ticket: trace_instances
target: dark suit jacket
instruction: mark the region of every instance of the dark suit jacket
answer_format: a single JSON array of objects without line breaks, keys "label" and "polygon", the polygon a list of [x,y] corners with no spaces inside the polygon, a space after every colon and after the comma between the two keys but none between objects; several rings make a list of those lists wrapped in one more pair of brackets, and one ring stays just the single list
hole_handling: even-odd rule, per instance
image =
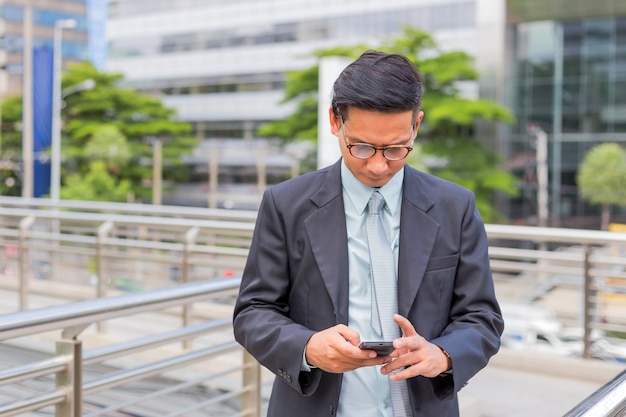
[{"label": "dark suit jacket", "polygon": [[[336,325],[348,323],[348,258],[346,226],[339,161],[330,167],[292,179],[267,189],[259,210],[257,223],[234,312],[234,329],[236,340],[262,364],[277,375],[268,410],[268,417],[306,417],[331,416],[336,413],[342,376],[315,369],[310,372],[301,372],[302,355],[307,342],[313,333]],[[408,380],[414,416],[448,417],[458,415],[457,391],[498,351],[503,323],[495,296],[487,251],[488,244],[483,224],[476,209],[473,194],[464,188],[423,173],[405,166],[401,213],[398,276],[398,312],[410,320],[419,334],[447,351],[453,362],[453,375],[433,378],[417,377]]]}]

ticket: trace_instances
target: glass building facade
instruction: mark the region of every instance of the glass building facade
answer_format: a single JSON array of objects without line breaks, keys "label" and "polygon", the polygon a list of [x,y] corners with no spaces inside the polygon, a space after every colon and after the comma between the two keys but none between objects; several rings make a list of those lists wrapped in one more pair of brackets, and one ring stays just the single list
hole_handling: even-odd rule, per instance
[{"label": "glass building facade", "polygon": [[[576,174],[580,163],[591,147],[604,142],[619,142],[626,145],[626,17],[613,17],[523,23],[517,26],[515,43],[514,72],[511,95],[513,106],[518,122],[510,136],[511,155],[524,162],[523,155],[534,155],[532,133],[528,129],[529,124],[539,126],[548,135],[549,186],[551,226],[595,227],[600,207],[587,205],[579,198],[576,185]],[[529,219],[536,213],[536,182],[533,177],[534,165],[521,163],[516,166],[521,179],[522,195],[512,202],[510,216],[514,219]],[[624,214],[624,209],[614,208],[616,214]]]},{"label": "glass building facade", "polygon": [[[164,97],[166,102],[177,108],[180,117],[193,123],[195,132],[202,138],[230,139],[251,137],[258,126],[276,118],[284,117],[284,112],[226,115],[223,111],[225,102],[230,101],[234,94],[255,94],[251,101],[259,101],[264,110],[276,108],[283,89],[287,71],[306,68],[314,61],[302,58],[316,49],[357,43],[399,34],[405,25],[416,26],[430,33],[455,32],[475,29],[476,0],[417,1],[414,5],[404,1],[392,0],[385,6],[370,7],[375,1],[355,2],[295,1],[292,8],[274,12],[285,2],[247,0],[229,1],[182,1],[173,3],[168,1],[114,0],[110,4],[111,27],[109,37],[109,69],[127,74],[127,85],[142,92]],[[176,60],[180,63],[193,56],[200,58],[191,65],[199,69],[207,65],[207,71],[180,71],[160,62]],[[179,104],[193,95],[193,100],[206,102],[206,111],[198,112]],[[145,31],[125,35],[118,33],[136,25],[144,25]],[[138,68],[151,61],[159,70],[151,74]],[[194,15],[204,15],[208,18],[199,25],[191,24]],[[212,112],[211,99],[220,101],[219,108]],[[271,60],[286,63],[282,65],[264,65]],[[236,69],[229,65],[231,61],[238,61]],[[311,3],[310,15],[305,3]],[[179,15],[185,20],[178,23]]]},{"label": "glass building facade", "polygon": [[[256,136],[257,128],[265,123],[287,117],[295,108],[293,103],[281,104],[286,77],[290,71],[306,69],[318,63],[312,52],[319,49],[360,44],[378,45],[384,37],[399,35],[405,26],[416,26],[433,34],[444,50],[464,50],[473,56],[476,51],[477,4],[491,0],[311,0],[186,0],[176,1],[112,0],[109,5],[110,18],[108,27],[109,55],[107,70],[124,74],[124,86],[162,98],[166,106],[175,109],[179,119],[190,122],[196,135],[202,142],[188,162],[193,183],[184,191],[185,204],[206,204],[207,159],[219,152],[220,166],[217,176],[220,184],[257,190],[255,181],[260,159],[244,160],[252,148],[266,146],[264,166],[268,184],[283,179],[292,174],[294,159],[303,157],[309,149],[278,150],[274,141]],[[172,196],[164,195],[164,201],[173,201]],[[304,162],[314,166],[314,157]],[[238,153],[231,158],[232,151],[239,149]]]},{"label": "glass building facade", "polygon": [[308,68],[317,62],[309,55],[313,50],[362,43],[377,44],[384,37],[399,34],[403,25],[415,26],[433,34],[443,50],[462,50],[475,57],[476,66],[481,75],[477,85],[469,86],[470,95],[494,100],[512,109],[517,123],[510,126],[477,123],[477,137],[504,155],[510,168],[519,176],[520,192],[519,197],[498,196],[498,207],[511,222],[537,224],[537,202],[536,151],[529,125],[539,126],[548,136],[548,163],[549,225],[596,227],[587,220],[597,221],[600,208],[583,202],[579,197],[576,182],[578,166],[589,149],[600,142],[626,142],[626,28],[626,2],[609,0],[397,0],[176,0],[110,0],[109,55],[107,70],[123,73],[129,87],[161,97],[166,105],[176,109],[179,117],[193,124],[198,137],[206,141],[254,140],[257,127],[269,121],[284,118],[294,110],[289,104],[280,105],[286,75],[289,71]]},{"label": "glass building facade", "polygon": [[[89,59],[88,50],[88,23],[86,17],[86,0],[47,0],[43,2],[37,2],[32,7],[32,30],[33,36],[32,43],[34,48],[41,47],[53,48],[53,35],[54,25],[57,20],[72,19],[78,23],[74,29],[65,30],[63,34],[62,55],[65,60],[85,60]],[[24,28],[25,2],[18,0],[5,0],[0,2],[0,47],[6,52],[2,56],[0,64],[0,97],[22,93],[21,89],[22,81],[22,61],[24,38]]]}]

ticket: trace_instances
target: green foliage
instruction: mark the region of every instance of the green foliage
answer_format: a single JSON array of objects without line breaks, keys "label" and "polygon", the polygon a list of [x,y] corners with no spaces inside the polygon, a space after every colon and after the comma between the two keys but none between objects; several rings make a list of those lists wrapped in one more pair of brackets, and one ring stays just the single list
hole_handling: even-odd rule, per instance
[{"label": "green foliage", "polygon": [[583,199],[594,204],[609,204],[626,205],[626,151],[619,145],[615,143],[605,143],[593,147],[584,157],[580,164],[577,179],[580,192]]},{"label": "green foliage", "polygon": [[84,149],[84,154],[87,159],[92,160],[100,159],[105,162],[107,170],[111,175],[119,175],[120,170],[131,158],[131,152],[126,138],[115,125],[102,125],[94,132]]},{"label": "green foliage", "polygon": [[69,200],[106,201],[123,202],[127,200],[132,191],[130,182],[127,180],[117,180],[107,172],[106,162],[102,161],[95,161],[90,163],[85,174],[72,174],[66,178],[66,184],[61,190],[61,198]]},{"label": "green foliage", "polygon": [[626,206],[626,150],[616,143],[603,143],[592,148],[581,161],[577,175],[577,181],[581,197],[592,204],[599,204],[603,206],[602,223],[602,229],[607,230],[610,215],[609,206],[614,205]]},{"label": "green foliage", "polygon": [[268,123],[260,127],[257,133],[262,136],[280,138],[283,144],[287,143],[288,139],[293,140],[311,140],[318,136],[317,113],[318,102],[317,98],[307,97],[302,99],[298,102],[296,111],[290,115],[286,119]]},{"label": "green foliage", "polygon": [[[512,195],[517,194],[516,179],[512,174],[499,168],[503,158],[486,147],[471,134],[476,120],[510,123],[515,121],[509,110],[491,101],[466,98],[461,96],[457,86],[459,81],[472,81],[479,77],[473,65],[472,57],[461,51],[441,51],[431,36],[416,28],[407,27],[400,37],[386,39],[376,46],[364,45],[344,46],[313,52],[315,57],[344,56],[355,60],[366,50],[373,49],[390,53],[398,53],[408,57],[421,71],[424,84],[424,95],[422,105],[425,115],[414,150],[410,155],[408,163],[425,171],[433,158],[442,163],[431,165],[429,171],[436,175],[461,184],[475,192],[479,209],[485,221],[501,220],[492,203],[494,192],[502,192]],[[317,141],[318,66],[288,74],[283,102],[296,101],[297,110],[286,119],[272,122],[261,127],[258,132],[261,136],[280,138],[284,144],[294,140]]]},{"label": "green foliage", "polygon": [[[161,100],[118,86],[123,75],[99,72],[88,62],[70,64],[62,78],[62,91],[69,93],[72,89],[76,90],[64,98],[62,144],[62,179],[61,194],[63,198],[96,199],[107,201],[123,201],[130,195],[146,201],[151,197],[152,165],[152,143],[155,138],[162,140],[164,157],[163,176],[175,180],[183,180],[187,171],[179,168],[183,165],[181,157],[191,152],[199,141],[191,135],[191,124],[175,120],[175,111],[163,106]],[[2,148],[3,156],[9,156],[16,161],[21,158],[21,96],[4,100],[2,110],[3,134]],[[99,189],[89,192],[76,181],[81,177],[90,179],[95,187],[101,185]],[[81,91],[75,87],[86,80],[94,80],[94,88]],[[0,184],[0,191],[5,192]],[[100,170],[105,170],[106,176]]]},{"label": "green foliage", "polygon": [[[63,77],[63,87],[75,85],[88,79],[95,80],[95,87],[90,90],[78,92],[67,97],[64,113],[67,142],[63,144],[64,153],[75,159],[73,164],[67,164],[77,172],[84,175],[93,168],[91,163],[99,158],[105,161],[108,174],[114,178],[119,187],[126,179],[132,186],[132,194],[140,199],[149,199],[152,191],[149,186],[152,179],[152,141],[156,138],[162,139],[164,160],[163,176],[175,179],[184,179],[185,170],[175,169],[182,165],[181,156],[188,154],[199,141],[191,135],[191,125],[174,120],[174,111],[163,106],[162,102],[156,98],[117,87],[122,75],[116,74],[100,73],[90,63],[80,63],[69,66]],[[115,144],[106,150],[103,148],[109,139]],[[119,198],[119,192],[110,198]],[[117,152],[115,156],[110,151]]]},{"label": "green foliage", "polygon": [[515,180],[509,172],[497,168],[503,161],[502,157],[478,142],[461,137],[454,138],[432,138],[424,143],[423,152],[427,155],[436,157],[441,166],[430,170],[438,176],[461,185],[473,191],[476,196],[476,203],[482,217],[491,221],[500,220],[500,216],[494,208],[490,197],[495,189],[510,195],[516,195],[518,191]]},{"label": "green foliage", "polygon": [[21,128],[22,100],[20,96],[6,97],[1,105],[2,107],[1,112],[2,118],[1,122],[0,153],[0,195],[9,196],[19,196],[21,193],[21,180],[16,173],[18,162],[21,158]]}]

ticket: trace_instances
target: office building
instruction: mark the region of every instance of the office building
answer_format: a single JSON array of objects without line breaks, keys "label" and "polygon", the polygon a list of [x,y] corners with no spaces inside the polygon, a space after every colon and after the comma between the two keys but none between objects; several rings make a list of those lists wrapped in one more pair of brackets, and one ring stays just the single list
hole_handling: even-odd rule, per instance
[{"label": "office building", "polygon": [[106,35],[106,25],[108,17],[108,0],[87,0],[87,14],[88,36],[88,46],[89,60],[99,71],[104,71],[106,66],[106,62],[108,55],[108,45]]},{"label": "office building", "polygon": [[[74,19],[77,23],[76,28],[63,30],[62,54],[64,61],[73,60],[85,60],[89,59],[88,48],[88,27],[86,17],[86,0],[0,0],[0,99],[10,95],[14,95],[22,93],[24,36],[32,36],[31,42],[33,47],[48,47],[52,49],[54,25],[57,20]],[[28,21],[29,9],[32,23],[30,32],[24,22]]]},{"label": "office building", "polygon": [[[517,119],[513,126],[478,124],[479,138],[508,158],[509,165],[520,177],[522,192],[518,198],[500,198],[499,207],[510,219],[531,223],[536,222],[538,186],[548,186],[550,223],[557,226],[567,219],[589,216],[596,209],[585,204],[576,196],[575,175],[578,163],[593,144],[604,141],[625,141],[626,130],[624,26],[626,14],[626,3],[613,0],[409,0],[203,0],[170,1],[111,0],[108,37],[110,54],[107,69],[125,74],[127,86],[164,98],[165,104],[176,109],[180,118],[191,122],[198,137],[205,141],[205,149],[213,149],[215,143],[238,143],[237,149],[246,149],[251,141],[261,142],[255,135],[255,129],[264,122],[286,117],[294,108],[280,104],[286,71],[307,68],[316,62],[308,53],[316,49],[367,42],[399,34],[404,25],[417,26],[432,34],[444,50],[462,50],[471,54],[481,75],[478,83],[463,86],[466,94],[494,100],[512,109]],[[534,175],[533,133],[527,128],[531,124],[547,132],[549,176],[548,184],[538,184]],[[208,155],[199,153],[200,161]]]},{"label": "office building", "polygon": [[[537,125],[548,134],[549,194],[549,209],[552,225],[596,227],[599,207],[586,205],[578,196],[576,185],[576,173],[580,162],[591,147],[604,142],[617,142],[626,145],[626,2],[607,0],[590,2],[582,0],[509,0],[509,24],[514,29],[507,84],[508,102],[515,112],[517,123],[505,139],[509,156],[519,155],[532,150],[527,125]],[[511,202],[509,214],[512,218],[528,218],[537,210],[534,199],[523,194]],[[626,215],[626,208],[615,207],[615,214]]]},{"label": "office building", "polygon": [[[354,0],[332,1],[327,0],[211,1],[159,1],[117,0],[110,3],[108,70],[124,73],[126,86],[162,97],[166,106],[176,108],[179,118],[193,123],[195,134],[205,142],[196,153],[197,180],[207,182],[207,161],[212,149],[235,146],[239,154],[230,161],[226,155],[220,156],[224,181],[249,171],[249,178],[254,178],[255,161],[244,164],[241,158],[255,149],[251,142],[264,143],[254,135],[258,126],[272,120],[283,118],[293,111],[292,105],[280,105],[287,71],[309,68],[317,61],[309,55],[314,49],[371,41],[374,45],[384,36],[392,36],[400,33],[404,25],[417,25],[436,35],[443,48],[466,50],[475,56],[478,35],[476,20],[478,3],[486,4],[490,1],[458,0],[393,0],[382,2],[375,0]],[[283,173],[292,172],[293,157],[273,150],[266,152],[267,169],[279,180]],[[229,164],[233,169],[224,171]]]}]

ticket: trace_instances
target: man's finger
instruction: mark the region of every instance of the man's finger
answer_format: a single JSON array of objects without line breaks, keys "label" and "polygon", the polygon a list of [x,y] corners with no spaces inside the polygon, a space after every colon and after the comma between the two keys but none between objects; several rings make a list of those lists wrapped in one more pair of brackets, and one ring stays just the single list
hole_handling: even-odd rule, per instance
[{"label": "man's finger", "polygon": [[399,314],[395,314],[393,318],[396,323],[401,327],[404,337],[409,336],[416,335],[417,333],[414,327],[410,321],[404,317]]}]

